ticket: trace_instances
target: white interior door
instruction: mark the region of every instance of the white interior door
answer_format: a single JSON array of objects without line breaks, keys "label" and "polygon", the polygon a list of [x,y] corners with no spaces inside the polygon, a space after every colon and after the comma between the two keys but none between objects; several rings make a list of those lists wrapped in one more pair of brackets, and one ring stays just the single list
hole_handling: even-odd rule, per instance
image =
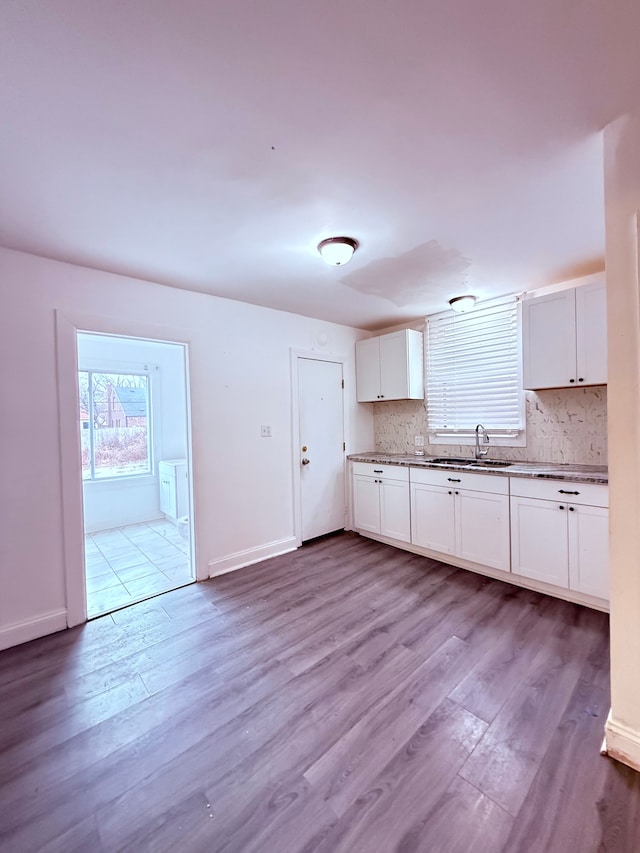
[{"label": "white interior door", "polygon": [[341,363],[298,357],[299,447],[302,535],[303,541],[343,528],[345,523],[344,440],[343,401],[343,372]]}]

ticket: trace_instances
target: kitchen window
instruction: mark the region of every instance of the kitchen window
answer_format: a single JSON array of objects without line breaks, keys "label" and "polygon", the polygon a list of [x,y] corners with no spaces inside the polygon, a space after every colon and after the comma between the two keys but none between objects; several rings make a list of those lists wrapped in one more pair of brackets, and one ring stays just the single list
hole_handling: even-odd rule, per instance
[{"label": "kitchen window", "polygon": [[488,302],[463,315],[448,312],[427,318],[426,331],[426,385],[428,429],[432,443],[469,444],[475,440],[475,426],[481,422],[490,434],[492,444],[518,446],[525,445],[524,393],[522,389],[521,328],[521,307],[516,297]]},{"label": "kitchen window", "polygon": [[82,474],[83,480],[101,480],[152,473],[149,375],[139,373],[110,373],[81,369],[78,374],[79,384],[79,413],[81,432]]}]

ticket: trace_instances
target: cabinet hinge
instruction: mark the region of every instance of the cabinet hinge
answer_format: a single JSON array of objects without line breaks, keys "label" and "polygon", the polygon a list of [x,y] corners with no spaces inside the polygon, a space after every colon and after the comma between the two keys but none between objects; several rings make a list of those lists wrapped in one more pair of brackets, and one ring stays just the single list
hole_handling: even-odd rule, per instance
[{"label": "cabinet hinge", "polygon": [[347,443],[343,442],[343,451],[346,451],[346,444]]},{"label": "cabinet hinge", "polygon": [[345,386],[344,383],[344,379],[341,380],[341,386],[343,390]]}]

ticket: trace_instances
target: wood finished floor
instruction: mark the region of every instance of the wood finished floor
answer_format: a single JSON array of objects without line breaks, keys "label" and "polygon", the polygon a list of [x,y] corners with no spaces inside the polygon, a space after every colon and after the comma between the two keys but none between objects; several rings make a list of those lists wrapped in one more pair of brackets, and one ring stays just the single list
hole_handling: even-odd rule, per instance
[{"label": "wood finished floor", "polygon": [[232,853],[362,852],[557,853],[637,853],[640,849],[640,775],[598,753],[609,703],[607,617],[603,614],[491,580],[347,533],[308,545],[294,553],[198,585],[185,587],[86,625],[0,653],[0,851],[200,851]]}]

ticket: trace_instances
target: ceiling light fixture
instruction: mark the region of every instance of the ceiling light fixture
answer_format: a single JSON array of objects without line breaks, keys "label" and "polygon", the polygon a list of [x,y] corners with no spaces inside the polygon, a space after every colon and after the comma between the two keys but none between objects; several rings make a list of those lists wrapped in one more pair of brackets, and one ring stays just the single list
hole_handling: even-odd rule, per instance
[{"label": "ceiling light fixture", "polygon": [[340,237],[333,237],[322,240],[318,245],[318,250],[323,259],[327,264],[336,266],[345,264],[349,262],[358,246],[358,241],[352,238],[342,236]]},{"label": "ceiling light fixture", "polygon": [[449,300],[449,304],[453,311],[460,313],[468,312],[474,308],[476,301],[476,297],[471,294],[455,297]]}]

